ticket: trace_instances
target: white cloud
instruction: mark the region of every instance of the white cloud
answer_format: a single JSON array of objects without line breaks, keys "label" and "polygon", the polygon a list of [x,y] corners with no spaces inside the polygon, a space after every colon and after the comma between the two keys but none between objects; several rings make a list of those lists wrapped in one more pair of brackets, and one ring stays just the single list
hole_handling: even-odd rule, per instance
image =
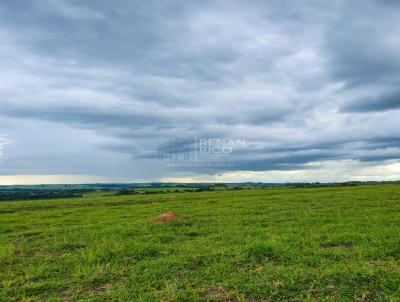
[{"label": "white cloud", "polygon": [[189,177],[185,176],[181,176],[161,178],[160,181],[171,182],[229,182],[233,183],[238,182],[258,182],[275,183],[298,182],[333,182],[356,181],[392,181],[400,179],[400,162],[391,160],[383,162],[364,163],[356,160],[339,160],[341,161],[331,160],[333,161],[312,162],[307,165],[310,169],[282,171],[278,170],[264,171],[238,171],[228,172],[211,176],[194,175]]}]

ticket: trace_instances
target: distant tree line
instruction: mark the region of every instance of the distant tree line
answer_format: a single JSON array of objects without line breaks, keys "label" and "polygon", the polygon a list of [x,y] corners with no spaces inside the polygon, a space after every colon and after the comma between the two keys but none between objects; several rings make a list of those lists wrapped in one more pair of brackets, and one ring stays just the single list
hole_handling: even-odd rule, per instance
[{"label": "distant tree line", "polygon": [[84,193],[88,190],[31,190],[27,189],[23,190],[17,190],[0,190],[0,201],[23,200],[47,199],[64,198],[82,197]]}]

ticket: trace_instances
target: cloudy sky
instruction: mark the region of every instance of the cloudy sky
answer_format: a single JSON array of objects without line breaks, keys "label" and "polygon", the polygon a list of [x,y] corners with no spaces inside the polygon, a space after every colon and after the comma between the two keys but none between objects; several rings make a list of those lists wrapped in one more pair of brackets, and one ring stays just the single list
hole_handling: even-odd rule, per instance
[{"label": "cloudy sky", "polygon": [[[155,0],[151,1],[111,0],[86,1],[70,0],[34,0],[20,1],[4,0],[0,5],[0,183],[56,183],[162,181],[261,181],[269,182],[300,181],[394,180],[400,177],[400,1],[378,0],[292,1],[288,0],[198,1]],[[195,138],[240,139],[246,144],[233,147],[231,152],[209,162],[205,159],[197,160],[196,164],[171,165],[171,160],[157,158],[157,146],[176,138],[191,142]]]}]

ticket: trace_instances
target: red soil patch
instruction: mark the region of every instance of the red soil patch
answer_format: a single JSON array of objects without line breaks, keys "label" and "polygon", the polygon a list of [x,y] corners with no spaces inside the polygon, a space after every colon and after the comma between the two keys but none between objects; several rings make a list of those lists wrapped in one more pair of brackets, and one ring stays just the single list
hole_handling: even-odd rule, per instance
[{"label": "red soil patch", "polygon": [[179,216],[175,213],[173,212],[166,212],[156,217],[155,222],[159,224],[162,224],[171,221],[181,221],[182,219],[183,218]]}]

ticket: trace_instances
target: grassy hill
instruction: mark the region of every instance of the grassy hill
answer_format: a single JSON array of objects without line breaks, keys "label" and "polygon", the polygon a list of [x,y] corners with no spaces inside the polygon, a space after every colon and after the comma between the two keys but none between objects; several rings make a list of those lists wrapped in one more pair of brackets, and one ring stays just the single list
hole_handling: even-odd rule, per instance
[{"label": "grassy hill", "polygon": [[[400,184],[346,187],[306,188],[279,188],[207,192],[119,195],[88,194],[84,196],[67,199],[0,202],[0,301],[250,301],[400,301]],[[173,211],[183,217],[182,221],[156,225],[153,218],[166,211]]]}]

